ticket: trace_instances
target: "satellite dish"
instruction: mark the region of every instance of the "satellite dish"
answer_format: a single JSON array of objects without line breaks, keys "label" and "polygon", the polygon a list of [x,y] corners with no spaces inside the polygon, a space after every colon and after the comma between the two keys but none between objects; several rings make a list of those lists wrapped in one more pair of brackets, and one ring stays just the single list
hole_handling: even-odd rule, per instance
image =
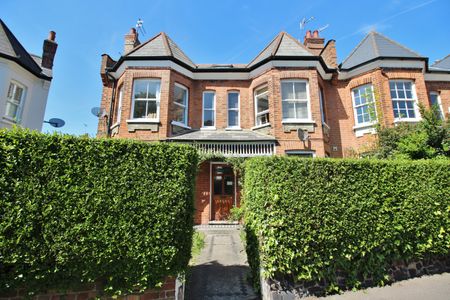
[{"label": "satellite dish", "polygon": [[61,119],[57,118],[52,118],[47,121],[44,121],[44,123],[47,123],[56,128],[59,128],[64,126],[65,125],[65,121]]},{"label": "satellite dish", "polygon": [[98,107],[94,107],[91,109],[91,113],[95,116],[101,118],[99,117],[103,117],[106,116],[106,112],[104,108]]},{"label": "satellite dish", "polygon": [[298,128],[297,131],[298,136],[300,140],[304,142],[308,140],[309,138],[309,134],[307,130],[305,129]]}]

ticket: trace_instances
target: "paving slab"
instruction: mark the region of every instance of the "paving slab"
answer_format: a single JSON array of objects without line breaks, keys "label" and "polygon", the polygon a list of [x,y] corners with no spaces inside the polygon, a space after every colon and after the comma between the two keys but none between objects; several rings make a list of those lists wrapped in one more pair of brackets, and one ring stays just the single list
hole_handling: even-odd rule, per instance
[{"label": "paving slab", "polygon": [[319,298],[313,297],[308,297],[304,299],[333,300],[415,300],[450,300],[450,273],[444,273],[435,275],[421,277],[397,282],[389,286],[370,288],[354,292],[346,292],[340,295],[336,295]]},{"label": "paving slab", "polygon": [[191,300],[221,300],[225,299],[234,300],[240,299],[247,300],[259,299],[255,293],[249,281],[250,275],[250,267],[248,266],[246,254],[240,236],[241,230],[239,226],[203,226],[196,229],[205,234],[205,246],[200,253],[191,269],[186,286],[186,299]]}]

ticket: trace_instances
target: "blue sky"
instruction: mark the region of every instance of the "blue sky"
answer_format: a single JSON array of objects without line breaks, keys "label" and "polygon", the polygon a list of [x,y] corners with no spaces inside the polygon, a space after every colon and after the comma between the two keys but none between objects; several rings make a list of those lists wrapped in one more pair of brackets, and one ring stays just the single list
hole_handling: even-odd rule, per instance
[{"label": "blue sky", "polygon": [[[450,33],[448,19],[450,0],[417,0],[339,1],[335,0],[257,1],[231,0],[211,1],[174,1],[170,0],[98,1],[1,0],[0,16],[28,51],[41,55],[43,39],[47,37],[49,29],[57,32],[56,38],[59,45],[55,61],[54,74],[46,111],[46,118],[58,117],[66,120],[66,126],[58,130],[65,133],[95,135],[97,127],[97,118],[90,113],[92,107],[100,105],[102,85],[99,74],[101,54],[107,53],[117,60],[123,50],[123,37],[140,17],[143,21],[147,34],[139,38],[143,41],[162,31],[166,32],[195,63],[247,63],[281,31],[285,31],[302,40],[305,32],[299,29],[300,19],[314,16],[314,20],[307,24],[307,29],[315,29],[330,24],[321,34],[327,39],[336,39],[339,63],[343,60],[365,35],[369,31],[374,29],[427,57],[432,62],[450,53]],[[54,131],[48,124],[44,124],[43,131]]]}]

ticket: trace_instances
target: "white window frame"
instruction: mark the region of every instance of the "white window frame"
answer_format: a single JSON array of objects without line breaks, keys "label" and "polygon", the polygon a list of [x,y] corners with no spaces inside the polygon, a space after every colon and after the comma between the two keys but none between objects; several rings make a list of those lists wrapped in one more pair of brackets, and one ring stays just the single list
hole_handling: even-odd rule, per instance
[{"label": "white window frame", "polygon": [[121,120],[122,107],[123,97],[123,84],[119,89],[119,97],[117,105],[117,111],[116,120],[116,124],[120,124]]},{"label": "white window frame", "polygon": [[[27,87],[24,85],[14,80],[11,80],[9,84],[8,88],[6,92],[5,111],[5,113],[4,117],[8,120],[19,124],[21,121],[22,114],[24,107],[26,96],[27,91]],[[21,88],[23,91],[21,97],[18,104],[14,102],[16,102],[16,100],[10,99],[8,96],[11,85],[13,85],[12,97],[14,98],[17,88]],[[16,115],[13,117],[7,115],[7,112],[6,107],[9,102],[10,105],[14,105],[17,106]]]},{"label": "white window frame", "polygon": [[[393,109],[392,112],[394,116],[394,123],[403,122],[419,122],[421,119],[418,103],[415,85],[414,81],[407,79],[397,79],[393,80],[389,80],[389,94],[391,98],[391,101]],[[392,82],[407,82],[411,83],[411,93],[412,99],[404,98],[392,98],[390,84]],[[404,101],[408,102],[408,101],[413,103],[414,112],[415,116],[414,118],[400,116],[396,118],[394,112],[395,109],[394,105],[394,101]],[[406,92],[404,89],[405,95],[406,98]],[[396,87],[396,92],[398,91]]]},{"label": "white window frame", "polygon": [[[238,91],[229,91],[227,94],[227,129],[240,129],[240,92]],[[237,125],[230,126],[229,113],[231,111],[237,111],[238,116],[238,120]],[[230,108],[229,105],[229,98],[230,94],[237,94],[238,99],[237,108]]]},{"label": "white window frame", "polygon": [[[151,122],[159,122],[160,118],[160,106],[161,84],[161,80],[159,79],[147,78],[137,78],[133,80],[132,103],[130,119],[134,121]],[[156,101],[157,112],[156,113],[156,118],[134,118],[134,111],[135,103],[136,99],[138,101]],[[159,88],[156,93],[156,98],[135,98],[135,88],[136,84],[134,84],[138,81],[140,81],[157,82],[159,87]],[[148,85],[147,87],[147,95],[148,93]]]},{"label": "white window frame", "polygon": [[172,123],[172,124],[184,127],[187,127],[188,125],[188,119],[189,99],[189,92],[188,88],[180,84],[176,83],[175,82],[175,87],[177,87],[183,89],[186,93],[185,105],[183,105],[175,101],[175,97],[173,100],[173,103],[177,106],[184,108],[184,122],[181,122],[173,120]]},{"label": "white window frame", "polygon": [[[373,84],[365,84],[353,88],[351,89],[351,93],[353,108],[355,124],[354,128],[366,127],[375,125],[378,121],[378,115],[376,106],[376,102]],[[358,120],[358,116],[357,111],[358,108],[366,106],[371,106],[369,105],[373,105],[375,116],[375,120],[364,122],[364,121],[360,123]],[[360,92],[363,88],[365,94],[368,87],[369,88],[370,88],[372,96],[372,102],[367,102],[363,104],[356,105],[354,91],[357,90]],[[361,92],[360,95],[361,97]]]},{"label": "white window frame", "polygon": [[[312,123],[311,105],[309,88],[309,84],[308,80],[302,79],[289,79],[287,80],[281,80],[280,89],[281,96],[282,102],[282,107],[281,111],[282,115],[282,123]],[[306,85],[306,99],[283,99],[283,95],[282,86],[283,83],[305,83]],[[285,102],[306,103],[307,105],[307,118],[284,118],[283,113],[283,103]],[[295,111],[294,109],[295,113],[296,115],[296,109]],[[294,94],[295,96],[295,91]]]},{"label": "white window frame", "polygon": [[[269,95],[269,90],[267,85],[264,85],[259,87],[254,90],[254,100],[255,120],[255,128],[263,127],[271,125],[270,124],[270,106],[268,109],[258,113],[257,109],[258,105],[258,97]],[[258,124],[258,117],[266,114],[269,115],[269,121],[265,123],[261,124]],[[258,93],[258,92],[264,89],[267,88],[267,91],[266,91],[262,93]],[[268,96],[268,103],[270,103],[270,100]]]},{"label": "white window frame", "polygon": [[431,102],[431,96],[434,95],[435,95],[437,99],[437,103],[439,108],[439,112],[441,120],[443,120],[445,119],[444,114],[444,112],[440,95],[439,93],[435,91],[431,91],[430,94],[430,106],[434,105]]},{"label": "white window frame", "polygon": [[[202,94],[202,125],[201,129],[210,129],[214,130],[216,127],[217,122],[216,113],[216,95],[215,91],[204,91]],[[205,119],[205,110],[210,110],[214,111],[214,125],[210,126],[206,126],[204,125]],[[208,94],[213,94],[213,108],[211,108],[205,109],[205,105],[204,107],[205,101],[205,95]]]}]

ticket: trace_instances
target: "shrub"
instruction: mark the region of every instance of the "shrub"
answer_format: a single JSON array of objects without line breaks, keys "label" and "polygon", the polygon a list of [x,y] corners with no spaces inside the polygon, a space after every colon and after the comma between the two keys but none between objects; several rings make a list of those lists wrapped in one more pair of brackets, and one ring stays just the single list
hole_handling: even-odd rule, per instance
[{"label": "shrub", "polygon": [[0,290],[25,288],[30,292],[38,292],[49,288],[67,290],[90,282],[101,282],[107,294],[117,294],[154,287],[162,282],[166,276],[174,276],[184,271],[190,258],[193,228],[193,191],[197,160],[196,150],[188,146],[160,143],[148,143],[124,140],[90,139],[64,135],[46,135],[22,130],[0,131]]},{"label": "shrub", "polygon": [[265,277],[278,278],[287,276],[299,281],[318,282],[324,279],[328,282],[330,290],[337,287],[336,271],[347,276],[345,285],[349,288],[358,287],[360,277],[372,277],[375,283],[383,284],[388,266],[397,260],[419,259],[428,256],[448,255],[450,247],[450,164],[446,161],[402,161],[307,159],[280,157],[252,158],[246,164],[244,192],[245,221],[248,234],[247,245],[251,267],[257,273],[259,266],[258,257]]}]

